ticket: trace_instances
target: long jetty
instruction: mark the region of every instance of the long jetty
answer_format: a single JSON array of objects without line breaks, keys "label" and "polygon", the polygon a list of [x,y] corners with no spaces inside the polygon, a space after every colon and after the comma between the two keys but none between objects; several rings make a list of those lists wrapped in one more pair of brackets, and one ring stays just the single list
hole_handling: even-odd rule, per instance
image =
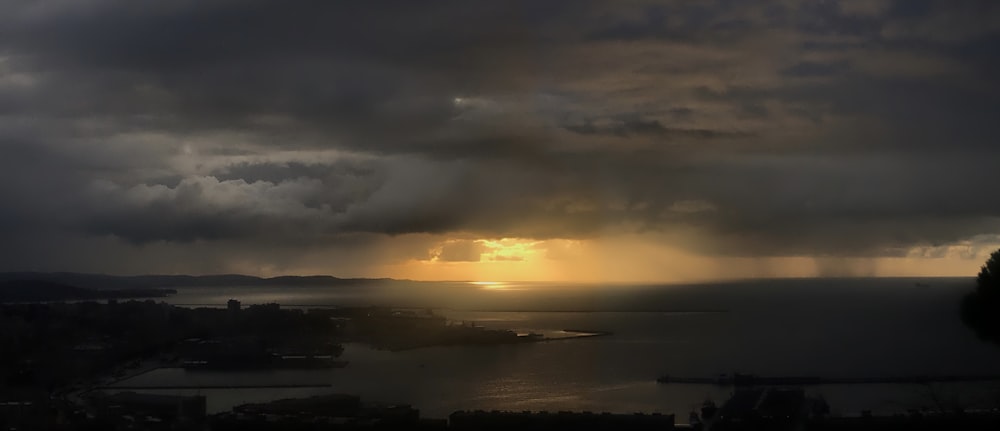
[{"label": "long jetty", "polygon": [[923,375],[884,377],[829,377],[807,376],[769,377],[741,374],[723,375],[715,377],[684,377],[662,376],[657,379],[657,383],[670,384],[710,384],[722,386],[773,386],[796,385],[804,386],[813,385],[883,384],[923,384],[941,382],[959,382],[992,381],[1000,380],[1000,375]]}]

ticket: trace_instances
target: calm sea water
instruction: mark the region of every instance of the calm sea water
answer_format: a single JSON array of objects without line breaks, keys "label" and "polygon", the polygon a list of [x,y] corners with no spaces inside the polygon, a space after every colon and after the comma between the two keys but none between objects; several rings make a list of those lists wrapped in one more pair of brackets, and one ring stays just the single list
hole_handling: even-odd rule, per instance
[{"label": "calm sea water", "polygon": [[[972,286],[972,279],[811,279],[807,280],[771,280],[678,286],[601,286],[524,283],[481,285],[462,283],[395,283],[367,286],[259,288],[242,287],[181,289],[168,303],[222,306],[230,297],[251,303],[278,302],[287,306],[372,305],[431,308],[451,319],[476,322],[487,327],[534,331],[574,328],[613,331],[612,336],[507,346],[435,347],[402,352],[376,351],[360,345],[348,344],[343,357],[351,363],[345,369],[224,373],[188,372],[178,369],[161,369],[134,378],[122,384],[175,385],[237,383],[331,383],[330,388],[201,390],[156,390],[152,393],[207,393],[210,411],[223,411],[241,403],[335,392],[359,394],[367,401],[413,404],[427,417],[444,417],[458,409],[567,410],[676,413],[681,418],[708,397],[721,404],[731,390],[709,385],[662,385],[655,382],[657,375],[702,376],[739,372],[776,376],[803,375],[858,377],[960,374],[1000,374],[1000,347],[980,342],[958,319],[958,301]],[[852,414],[865,410],[888,413],[941,405],[970,407],[994,405],[1000,400],[1000,382],[958,384],[817,386],[808,391],[826,398],[835,413]]]}]

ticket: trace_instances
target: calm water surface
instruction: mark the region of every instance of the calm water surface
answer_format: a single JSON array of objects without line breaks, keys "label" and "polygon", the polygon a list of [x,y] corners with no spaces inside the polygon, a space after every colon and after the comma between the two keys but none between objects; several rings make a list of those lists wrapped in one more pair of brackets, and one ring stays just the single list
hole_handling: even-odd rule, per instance
[{"label": "calm water surface", "polygon": [[[724,402],[731,389],[705,385],[657,385],[658,375],[706,376],[737,371],[773,376],[804,375],[864,377],[929,374],[1000,374],[1000,348],[981,342],[961,324],[956,311],[959,297],[970,288],[971,279],[856,279],[850,280],[822,279],[741,282],[694,286],[571,286],[547,284],[474,285],[463,283],[394,283],[378,286],[344,286],[328,288],[185,288],[167,302],[220,306],[233,297],[247,304],[273,302],[303,306],[332,305],[380,305],[431,308],[453,320],[478,322],[482,326],[529,331],[557,331],[563,329],[591,329],[615,332],[611,336],[507,346],[435,347],[402,352],[379,351],[349,343],[343,357],[351,363],[345,369],[222,373],[161,369],[132,379],[122,384],[174,385],[240,383],[331,383],[329,388],[275,389],[161,390],[151,392],[207,394],[211,411],[223,411],[241,403],[335,392],[359,394],[364,400],[412,404],[429,417],[444,417],[458,409],[569,410],[676,413],[680,419],[706,398]],[[1000,383],[967,383],[959,384],[819,386],[808,390],[827,399],[835,413],[854,414],[865,409],[888,413],[944,404],[974,407],[1000,399]]]}]

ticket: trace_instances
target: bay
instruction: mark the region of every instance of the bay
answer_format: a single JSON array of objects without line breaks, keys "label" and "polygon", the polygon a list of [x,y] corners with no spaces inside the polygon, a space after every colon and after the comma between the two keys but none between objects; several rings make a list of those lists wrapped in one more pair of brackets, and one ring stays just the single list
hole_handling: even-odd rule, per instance
[{"label": "bay", "polygon": [[[359,344],[347,344],[343,357],[351,363],[346,369],[228,373],[187,372],[179,369],[160,369],[121,383],[220,384],[233,381],[262,383],[329,382],[329,388],[158,390],[145,392],[208,394],[210,411],[223,411],[241,403],[335,392],[361,395],[365,401],[412,404],[428,417],[444,417],[459,409],[550,410],[675,413],[680,420],[707,398],[721,404],[732,389],[710,385],[658,384],[654,379],[663,374],[698,377],[737,372],[773,376],[876,377],[890,376],[1000,374],[1000,347],[982,342],[958,319],[958,300],[972,287],[972,279],[817,279],[761,280],[693,285],[570,285],[539,283],[440,283],[390,282],[380,285],[321,287],[267,287],[183,288],[167,302],[189,306],[222,306],[232,297],[246,304],[274,302],[296,307],[381,305],[432,309],[452,320],[471,322],[487,327],[532,332],[578,329],[609,331],[613,335],[517,345],[433,347],[400,352],[377,351]],[[808,387],[808,392],[826,399],[835,413],[852,415],[866,409],[880,414],[947,406],[977,407],[995,405],[1000,398],[1000,385],[994,381],[921,385],[828,385]]]}]

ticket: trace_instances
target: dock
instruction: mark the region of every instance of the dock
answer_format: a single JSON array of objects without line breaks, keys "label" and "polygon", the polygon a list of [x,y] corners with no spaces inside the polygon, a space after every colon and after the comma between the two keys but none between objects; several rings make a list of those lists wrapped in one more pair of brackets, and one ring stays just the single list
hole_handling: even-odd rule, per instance
[{"label": "dock", "polygon": [[961,382],[994,381],[1000,380],[1000,375],[923,375],[880,377],[839,377],[795,376],[768,377],[737,373],[732,375],[722,375],[714,377],[685,377],[663,376],[657,378],[657,383],[668,384],[707,384],[723,386],[785,386],[794,385],[799,386],[822,385],[882,384],[923,384],[945,382]]}]

